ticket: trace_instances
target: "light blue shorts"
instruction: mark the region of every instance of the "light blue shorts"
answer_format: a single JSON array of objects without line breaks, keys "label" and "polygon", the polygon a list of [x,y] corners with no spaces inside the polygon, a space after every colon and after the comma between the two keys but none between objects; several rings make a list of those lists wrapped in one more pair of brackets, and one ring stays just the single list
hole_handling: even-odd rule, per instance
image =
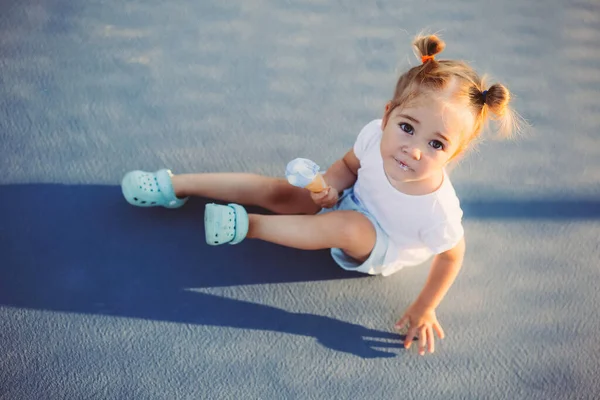
[{"label": "light blue shorts", "polygon": [[374,270],[379,271],[384,263],[385,257],[389,244],[389,238],[372,215],[363,207],[355,196],[353,187],[345,190],[340,198],[334,207],[326,209],[322,209],[318,214],[324,214],[332,211],[343,210],[347,210],[358,211],[367,217],[376,229],[376,243],[369,257],[362,263],[346,254],[342,249],[336,248],[331,248],[331,254],[333,258],[339,266],[346,270],[368,273]]}]

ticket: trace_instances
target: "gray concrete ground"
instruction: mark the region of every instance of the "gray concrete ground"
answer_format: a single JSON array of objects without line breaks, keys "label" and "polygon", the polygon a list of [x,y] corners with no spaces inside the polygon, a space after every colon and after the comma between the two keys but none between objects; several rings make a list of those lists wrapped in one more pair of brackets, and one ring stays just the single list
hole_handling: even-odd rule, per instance
[{"label": "gray concrete ground", "polygon": [[[0,0],[0,252],[0,399],[193,399],[356,398],[379,399],[599,399],[599,358],[600,148],[597,141],[600,118],[600,3],[593,1],[385,1],[228,1]],[[508,141],[486,141],[451,173],[464,207],[469,248],[463,271],[437,313],[448,335],[434,355],[423,358],[400,348],[391,326],[422,286],[428,267],[409,268],[389,278],[361,278],[339,271],[324,251],[308,254],[252,241],[235,248],[210,248],[202,242],[202,199],[179,211],[132,209],[123,202],[117,185],[125,170],[169,167],[176,171],[247,171],[279,176],[290,159],[305,156],[327,167],[351,146],[361,126],[380,114],[393,89],[398,72],[417,62],[410,49],[411,36],[423,29],[441,33],[448,46],[442,57],[465,59],[514,91],[516,108],[533,126],[524,136]]]}]

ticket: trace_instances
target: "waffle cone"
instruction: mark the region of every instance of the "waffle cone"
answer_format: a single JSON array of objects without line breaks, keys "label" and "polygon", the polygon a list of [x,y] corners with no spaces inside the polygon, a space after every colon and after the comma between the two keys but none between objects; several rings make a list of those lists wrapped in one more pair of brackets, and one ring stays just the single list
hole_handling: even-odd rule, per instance
[{"label": "waffle cone", "polygon": [[315,177],[309,184],[305,186],[305,188],[312,192],[317,193],[322,191],[326,189],[327,186],[322,175],[323,174],[318,173]]}]

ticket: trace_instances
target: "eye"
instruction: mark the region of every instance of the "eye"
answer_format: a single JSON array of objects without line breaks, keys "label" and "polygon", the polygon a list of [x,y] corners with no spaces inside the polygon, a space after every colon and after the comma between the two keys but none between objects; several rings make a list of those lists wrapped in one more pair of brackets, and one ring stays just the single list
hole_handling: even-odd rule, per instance
[{"label": "eye", "polygon": [[438,140],[433,140],[429,142],[429,145],[436,150],[444,150],[444,146],[443,143]]},{"label": "eye", "polygon": [[398,126],[405,132],[411,135],[414,133],[414,129],[413,126],[407,123],[399,123]]}]

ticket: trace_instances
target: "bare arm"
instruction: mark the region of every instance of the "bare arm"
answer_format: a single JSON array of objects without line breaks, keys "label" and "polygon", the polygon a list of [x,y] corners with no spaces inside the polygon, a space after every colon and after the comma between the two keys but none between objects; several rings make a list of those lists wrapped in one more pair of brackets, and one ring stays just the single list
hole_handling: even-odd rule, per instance
[{"label": "bare arm", "polygon": [[453,283],[462,265],[465,249],[464,237],[455,247],[443,253],[439,254],[434,257],[428,277],[424,287],[415,302],[418,307],[424,309],[431,308],[435,309],[439,304]]},{"label": "bare arm", "polygon": [[336,189],[340,193],[344,190],[352,186],[356,182],[358,171],[360,167],[360,162],[354,153],[353,148],[344,155],[344,157],[338,160],[328,169],[324,175],[326,183]]},{"label": "bare arm", "polygon": [[465,251],[464,237],[454,248],[435,256],[426,282],[424,287],[415,301],[406,311],[400,320],[396,323],[396,328],[403,328],[408,322],[409,328],[404,341],[405,348],[410,348],[414,337],[418,335],[419,349],[419,354],[424,355],[426,346],[430,353],[434,353],[434,341],[433,330],[442,340],[445,335],[437,319],[435,310],[453,283],[462,265]]}]

